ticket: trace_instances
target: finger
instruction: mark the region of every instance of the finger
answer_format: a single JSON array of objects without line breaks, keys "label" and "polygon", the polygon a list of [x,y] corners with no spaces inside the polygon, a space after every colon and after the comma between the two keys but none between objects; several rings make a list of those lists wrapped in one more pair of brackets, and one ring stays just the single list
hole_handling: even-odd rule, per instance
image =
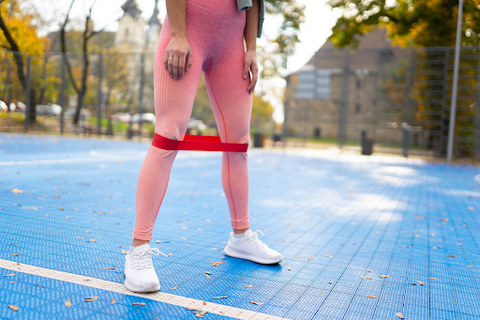
[{"label": "finger", "polygon": [[186,71],[188,72],[190,69],[193,63],[193,60],[192,53],[190,50],[187,55]]},{"label": "finger", "polygon": [[249,90],[248,88],[249,93],[252,93],[254,91],[256,84],[258,80],[258,67],[255,65],[253,65],[252,68],[252,77],[250,83]]},{"label": "finger", "polygon": [[168,59],[168,71],[171,78],[173,78],[173,58],[169,58],[171,59]]},{"label": "finger", "polygon": [[179,58],[178,54],[175,54],[173,58],[173,77],[176,81],[178,78],[178,70]]},{"label": "finger", "polygon": [[247,91],[251,94],[255,91],[256,83],[258,82],[254,81],[256,82],[253,82],[249,90]]},{"label": "finger", "polygon": [[167,71],[168,71],[168,53],[165,53],[164,60],[164,66]]},{"label": "finger", "polygon": [[245,63],[244,66],[243,78],[246,79],[248,79],[249,75],[249,71],[251,64],[252,63]]},{"label": "finger", "polygon": [[178,74],[179,79],[182,79],[184,75],[184,72],[186,60],[186,55],[184,54],[182,55],[181,55],[179,59]]}]

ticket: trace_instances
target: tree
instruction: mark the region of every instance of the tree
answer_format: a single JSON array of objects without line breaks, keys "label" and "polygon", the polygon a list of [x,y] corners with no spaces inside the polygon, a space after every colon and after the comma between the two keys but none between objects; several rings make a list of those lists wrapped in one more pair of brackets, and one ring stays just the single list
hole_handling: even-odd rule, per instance
[{"label": "tree", "polygon": [[[388,32],[387,36],[400,46],[407,46],[411,45],[423,47],[434,46],[453,46],[455,42],[458,7],[458,0],[397,0],[393,5],[389,5],[386,0],[373,0],[369,1],[355,0],[330,0],[329,4],[332,8],[341,10],[344,14],[337,21],[332,30],[331,40],[337,47],[358,46],[358,36],[364,35],[378,26],[386,28]],[[480,19],[479,0],[464,1],[464,19],[462,37],[462,45],[479,45],[480,25]]]},{"label": "tree", "polygon": [[[37,26],[34,21],[42,21],[42,19],[32,11],[25,10],[23,5],[33,5],[27,0],[0,0],[0,29],[3,31],[0,34],[0,47],[11,51],[16,67],[16,73],[23,90],[27,91],[27,78],[25,72],[25,63],[26,55],[42,55],[47,41],[45,38],[40,38],[37,34]],[[35,104],[35,86],[33,84],[31,92],[25,93],[30,95],[31,105],[29,117],[32,123],[36,121]]]}]

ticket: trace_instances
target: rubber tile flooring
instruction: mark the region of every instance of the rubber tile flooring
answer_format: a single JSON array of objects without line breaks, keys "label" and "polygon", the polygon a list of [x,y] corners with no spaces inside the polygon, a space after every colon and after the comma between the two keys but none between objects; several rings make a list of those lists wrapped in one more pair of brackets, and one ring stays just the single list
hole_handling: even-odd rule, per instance
[{"label": "rubber tile flooring", "polygon": [[[168,189],[154,229],[152,245],[167,255],[154,256],[153,262],[162,286],[161,292],[289,319],[416,319],[461,320],[480,319],[480,168],[469,165],[451,165],[389,157],[351,155],[309,150],[252,150],[248,152],[250,175],[250,215],[252,229],[263,231],[262,241],[283,254],[284,260],[280,265],[266,266],[225,256],[222,251],[231,230],[227,204],[221,181],[221,153],[180,152],[174,164]],[[135,197],[137,176],[149,143],[1,133],[0,138],[0,259],[123,284],[124,251],[129,249],[135,217]],[[195,313],[179,306],[19,272],[11,277],[12,271],[0,268],[0,319],[195,319]],[[228,318],[214,313],[206,313],[204,319]],[[98,296],[98,301],[84,302],[85,296]],[[72,307],[65,306],[66,300],[72,301]],[[131,303],[148,301],[145,306]],[[225,262],[216,267],[211,262]],[[8,306],[18,306],[17,312]]]}]

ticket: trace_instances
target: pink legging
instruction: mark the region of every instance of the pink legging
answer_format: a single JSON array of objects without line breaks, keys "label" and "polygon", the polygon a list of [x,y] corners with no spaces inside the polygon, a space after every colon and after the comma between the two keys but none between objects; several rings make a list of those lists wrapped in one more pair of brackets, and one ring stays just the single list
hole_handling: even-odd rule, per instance
[{"label": "pink legging", "polygon": [[[193,65],[181,80],[173,80],[163,66],[164,56],[171,37],[171,33],[167,17],[163,26],[156,53],[154,72],[156,120],[155,132],[169,139],[182,140],[186,132],[201,74],[204,72],[209,97],[216,120],[221,141],[231,143],[248,143],[250,121],[252,106],[252,96],[246,91],[250,81],[243,78],[244,59],[244,32],[246,17],[245,12],[238,12],[235,0],[187,0],[187,34],[193,56]],[[172,165],[178,151],[164,150],[151,146],[143,163],[138,178],[136,198],[134,238],[151,241],[155,221],[167,189]],[[224,152],[222,159],[222,183],[229,207],[232,228],[237,229],[249,228],[248,196],[248,170],[246,153]]]}]

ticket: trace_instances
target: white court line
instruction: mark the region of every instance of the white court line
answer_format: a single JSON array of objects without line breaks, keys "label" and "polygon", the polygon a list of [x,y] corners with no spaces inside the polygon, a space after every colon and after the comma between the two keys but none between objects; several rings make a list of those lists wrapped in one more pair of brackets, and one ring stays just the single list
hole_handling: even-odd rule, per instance
[{"label": "white court line", "polygon": [[256,312],[209,302],[203,305],[203,301],[161,292],[152,293],[146,294],[134,293],[125,288],[124,284],[84,276],[56,270],[23,264],[2,259],[0,259],[0,268],[7,269],[13,271],[25,273],[81,285],[109,291],[127,295],[134,296],[178,306],[188,308],[194,308],[216,314],[239,319],[263,320],[286,319],[280,317]]},{"label": "white court line", "polygon": [[68,159],[42,160],[22,161],[12,161],[0,162],[0,166],[26,165],[31,165],[54,164],[60,164],[83,163],[107,162],[137,161],[144,158],[133,157],[131,158],[90,158]]}]

